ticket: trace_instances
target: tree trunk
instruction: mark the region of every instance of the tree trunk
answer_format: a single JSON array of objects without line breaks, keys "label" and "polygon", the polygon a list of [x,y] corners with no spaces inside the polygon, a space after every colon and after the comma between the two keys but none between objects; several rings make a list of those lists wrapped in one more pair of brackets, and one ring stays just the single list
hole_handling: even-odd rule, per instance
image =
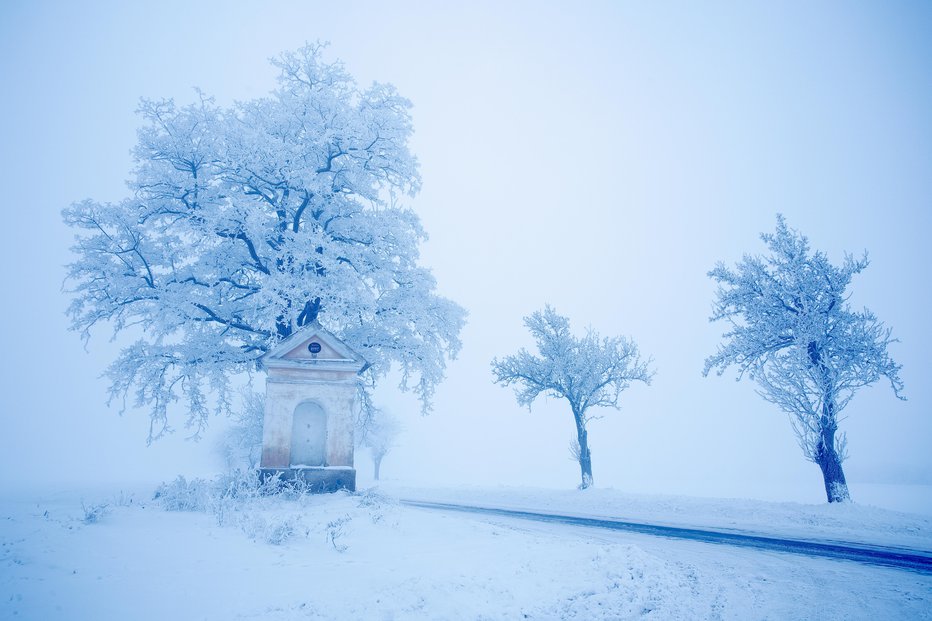
[{"label": "tree trunk", "polygon": [[578,459],[581,472],[581,483],[578,489],[586,489],[592,486],[593,481],[591,463],[591,454],[588,446],[587,433],[582,413],[578,414],[574,411],[574,417],[576,422],[579,447],[579,455]]},{"label": "tree trunk", "polygon": [[836,449],[835,442],[835,430],[833,426],[823,427],[816,454],[817,462],[822,471],[828,503],[851,501],[845,477],[843,472],[841,458]]},{"label": "tree trunk", "polygon": [[305,305],[297,320],[297,324],[302,327],[316,322],[321,308],[321,301],[320,297],[316,297],[315,299],[306,301]]},{"label": "tree trunk", "polygon": [[385,455],[373,455],[374,469],[374,481],[380,481],[380,466],[382,459]]},{"label": "tree trunk", "polygon": [[820,435],[816,449],[816,463],[821,467],[828,503],[851,501],[839,454],[836,447],[835,436],[837,429],[837,424],[833,386],[829,372],[823,361],[820,348],[816,342],[810,342],[808,346],[808,352],[812,366],[818,369],[821,377],[821,387],[823,396],[822,413],[819,423]]}]

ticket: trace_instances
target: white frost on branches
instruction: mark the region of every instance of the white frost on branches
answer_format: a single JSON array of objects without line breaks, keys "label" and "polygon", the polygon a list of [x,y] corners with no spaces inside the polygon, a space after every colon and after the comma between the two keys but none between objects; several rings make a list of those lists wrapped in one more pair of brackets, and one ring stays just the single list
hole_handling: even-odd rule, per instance
[{"label": "white frost on branches", "polygon": [[[787,227],[784,218],[778,215],[776,233],[761,235],[771,253],[768,257],[745,256],[734,271],[720,263],[708,275],[719,284],[711,320],[729,322],[730,328],[716,354],[705,360],[704,376],[714,369],[720,376],[729,366],[736,366],[739,380],[746,374],[757,383],[759,394],[789,415],[800,446],[808,459],[823,466],[836,454],[839,467],[846,453],[844,433],[836,435],[840,415],[858,389],[886,377],[896,396],[902,399],[903,384],[899,376],[900,367],[886,351],[892,342],[891,333],[869,310],[852,311],[845,291],[854,276],[869,265],[866,254],[858,260],[847,254],[841,267],[834,267],[822,252],[811,253],[807,238]],[[829,482],[826,488],[832,500]]]},{"label": "white frost on branches", "polygon": [[444,375],[446,358],[456,355],[466,311],[434,293],[434,276],[418,264],[419,244],[426,236],[415,213],[397,204],[400,197],[416,195],[421,183],[416,160],[407,147],[411,131],[410,104],[389,85],[377,84],[361,90],[340,63],[324,63],[319,45],[284,54],[273,62],[280,71],[277,89],[266,97],[221,108],[203,94],[196,104],[178,108],[172,100],[142,101],[139,112],[146,123],[138,134],[130,197],[113,204],[84,200],[63,211],[64,221],[76,230],[75,259],[67,276],[74,298],[68,310],[72,328],[87,338],[97,324],[109,325],[116,335],[133,326],[143,335],[110,365],[111,399],[133,396],[136,405],[150,407],[150,441],[170,430],[167,405],[182,398],[190,406],[186,424],[199,436],[211,410],[230,412],[230,376],[255,371],[257,359],[276,343],[315,319],[359,352],[371,363],[363,376],[369,388],[395,363],[400,367],[402,389],[413,388],[427,410],[431,396]]},{"label": "white frost on branches", "polygon": [[495,382],[505,386],[513,386],[518,403],[529,407],[541,393],[569,400],[577,429],[577,455],[582,471],[582,488],[591,486],[591,466],[586,427],[591,418],[590,407],[617,407],[620,395],[634,380],[650,384],[653,372],[648,370],[649,361],[640,359],[637,345],[631,340],[623,337],[601,337],[589,328],[582,339],[572,336],[568,319],[558,314],[548,304],[543,312],[537,311],[523,321],[536,341],[540,356],[534,356],[522,348],[516,355],[491,361]]},{"label": "white frost on branches", "polygon": [[529,407],[542,392],[568,401],[584,423],[591,418],[586,412],[593,406],[618,408],[619,395],[634,381],[642,381],[649,384],[652,374],[647,368],[649,361],[640,360],[637,346],[632,340],[622,337],[601,337],[589,328],[582,339],[572,336],[568,319],[558,314],[548,304],[543,312],[537,311],[523,321],[536,341],[540,356],[535,356],[522,349],[515,355],[493,360],[492,365],[495,382],[507,386],[514,385],[518,404]]}]

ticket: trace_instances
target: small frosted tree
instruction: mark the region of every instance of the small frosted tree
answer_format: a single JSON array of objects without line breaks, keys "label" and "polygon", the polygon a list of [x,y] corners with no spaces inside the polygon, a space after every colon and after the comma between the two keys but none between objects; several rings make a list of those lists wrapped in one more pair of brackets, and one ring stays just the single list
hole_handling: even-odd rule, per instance
[{"label": "small frosted tree", "polygon": [[383,459],[391,450],[397,446],[397,439],[402,430],[402,426],[398,419],[384,409],[373,409],[372,414],[369,418],[368,423],[360,435],[362,444],[370,449],[374,467],[374,480],[379,481],[381,464]]},{"label": "small frosted tree", "polygon": [[704,376],[714,369],[720,375],[731,366],[737,367],[739,381],[745,374],[757,383],[759,395],[788,414],[804,456],[821,467],[828,502],[848,501],[850,497],[841,463],[846,456],[846,435],[838,430],[841,413],[858,389],[886,377],[897,397],[903,399],[898,366],[887,352],[892,333],[868,310],[854,311],[849,308],[845,291],[854,276],[868,266],[866,253],[860,260],[847,255],[839,268],[831,264],[823,252],[811,253],[807,237],[787,227],[784,218],[778,214],[776,233],[760,235],[770,251],[769,257],[745,256],[733,271],[720,263],[708,275],[719,284],[710,321],[725,321],[731,326],[716,354],[705,360]]},{"label": "small frosted tree", "polygon": [[537,311],[523,321],[536,341],[540,356],[535,356],[522,349],[515,355],[492,360],[492,370],[496,383],[506,386],[514,385],[518,404],[529,407],[541,393],[569,401],[576,427],[578,448],[572,452],[578,461],[581,474],[580,490],[590,487],[593,481],[590,449],[588,444],[587,425],[595,417],[590,412],[591,407],[608,407],[619,409],[619,396],[634,380],[650,384],[653,372],[648,370],[649,361],[640,359],[637,345],[631,340],[623,337],[603,338],[589,328],[583,338],[575,338],[570,330],[569,319],[558,314],[548,305],[543,312]]},{"label": "small frosted tree", "polygon": [[255,392],[250,388],[246,388],[241,393],[241,407],[232,413],[232,423],[221,437],[220,442],[220,448],[229,470],[244,469],[252,470],[258,467],[260,462],[264,419],[265,398],[263,394]]},{"label": "small frosted tree", "polygon": [[324,62],[321,46],[311,45],[273,60],[279,71],[277,88],[268,96],[223,107],[204,95],[193,105],[179,107],[171,100],[142,101],[139,111],[144,123],[139,132],[129,196],[114,204],[85,200],[63,211],[64,221],[75,230],[75,261],[68,266],[68,283],[74,298],[68,310],[72,328],[88,338],[97,325],[138,338],[123,349],[107,371],[111,397],[150,408],[150,441],[169,431],[168,404],[181,400],[189,407],[186,423],[198,437],[212,411],[231,413],[231,376],[253,373],[262,354],[303,327],[318,322],[367,358],[361,403],[369,404],[367,391],[394,366],[401,374],[401,389],[414,389],[427,411],[434,388],[442,380],[447,359],[456,355],[466,311],[436,293],[432,273],[418,264],[420,242],[427,237],[416,214],[403,206],[402,199],[416,195],[421,183],[417,161],[407,145],[413,131],[408,102],[389,85],[375,84],[361,89],[340,63]]}]

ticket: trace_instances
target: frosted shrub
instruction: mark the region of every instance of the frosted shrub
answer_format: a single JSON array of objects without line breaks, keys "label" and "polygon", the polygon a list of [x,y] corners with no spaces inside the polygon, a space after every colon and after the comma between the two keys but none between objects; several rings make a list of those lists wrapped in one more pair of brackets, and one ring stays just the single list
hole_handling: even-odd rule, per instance
[{"label": "frosted shrub", "polygon": [[391,508],[395,506],[396,502],[392,499],[379,492],[377,489],[368,489],[358,494],[358,502],[357,506],[368,510],[369,516],[374,524],[379,522],[384,518],[387,511]]},{"label": "frosted shrub", "polygon": [[204,511],[210,513],[227,510],[232,506],[241,506],[248,502],[266,498],[296,500],[308,495],[308,486],[300,481],[284,481],[277,475],[262,480],[255,471],[236,470],[212,480],[197,479],[187,480],[182,476],[169,483],[164,483],[157,488],[153,498],[165,509],[175,511]]},{"label": "frosted shrub", "polygon": [[216,479],[216,495],[222,498],[239,499],[244,499],[255,498],[262,495],[263,484],[260,480],[256,471],[252,470],[235,470],[225,475],[222,475]]},{"label": "frosted shrub", "polygon": [[202,511],[215,513],[226,509],[232,504],[241,504],[245,501],[263,497],[289,494],[293,496],[302,492],[281,481],[277,475],[261,482],[256,471],[237,470],[210,481],[202,479],[193,479],[189,481],[180,476],[170,483],[164,483],[157,488],[154,498],[163,509],[174,511]]},{"label": "frosted shrub", "polygon": [[268,523],[262,534],[262,540],[273,545],[280,545],[292,537],[296,531],[296,524],[297,520],[293,517],[286,517],[286,518],[272,521]]},{"label": "frosted shrub", "polygon": [[307,485],[300,481],[284,480],[278,475],[261,479],[255,471],[233,471],[212,480],[196,479],[187,480],[182,476],[159,486],[154,496],[155,503],[167,511],[198,511],[214,517],[218,526],[239,529],[247,537],[255,541],[272,545],[283,545],[295,538],[314,541],[341,554],[349,549],[348,541],[352,532],[348,525],[355,518],[360,517],[359,528],[367,528],[392,522],[385,519],[397,504],[396,500],[375,490],[367,490],[357,493],[343,491],[325,495],[311,494]]},{"label": "frosted shrub", "polygon": [[328,523],[327,526],[327,539],[336,551],[343,552],[347,550],[348,546],[342,543],[338,543],[338,540],[342,538],[345,534],[344,526],[353,519],[348,515],[344,515],[344,516]]},{"label": "frosted shrub", "polygon": [[394,502],[375,488],[370,488],[358,493],[358,506],[362,508],[368,508],[375,507],[379,508],[383,505]]},{"label": "frosted shrub", "polygon": [[197,479],[187,480],[182,475],[171,482],[160,485],[154,495],[154,499],[163,509],[171,511],[199,511],[215,516],[218,525],[239,527],[249,538],[279,546],[291,538],[300,530],[300,516],[281,513],[280,501],[292,501],[304,499],[308,493],[306,485],[301,482],[284,481],[277,475],[261,480],[255,470],[237,470],[211,480]]},{"label": "frosted shrub", "polygon": [[171,511],[204,511],[210,503],[210,484],[202,479],[194,479],[189,482],[184,477],[179,475],[172,483],[163,483],[156,490],[153,498],[163,509]]},{"label": "frosted shrub", "polygon": [[93,524],[99,522],[110,510],[109,505],[105,504],[99,504],[87,506],[82,502],[82,508],[84,513],[83,522],[86,524]]},{"label": "frosted shrub", "polygon": [[261,535],[265,530],[267,526],[265,518],[260,514],[253,512],[241,512],[238,516],[238,524],[243,533],[247,535],[250,539],[259,539]]},{"label": "frosted shrub", "polygon": [[257,512],[250,511],[239,513],[238,520],[240,529],[251,539],[264,542],[273,545],[281,545],[293,537],[299,530],[298,518],[294,516],[272,515],[267,517]]},{"label": "frosted shrub", "polygon": [[298,500],[310,493],[308,485],[303,480],[284,480],[279,472],[262,480],[258,488],[258,494],[261,496],[272,496],[290,500]]}]

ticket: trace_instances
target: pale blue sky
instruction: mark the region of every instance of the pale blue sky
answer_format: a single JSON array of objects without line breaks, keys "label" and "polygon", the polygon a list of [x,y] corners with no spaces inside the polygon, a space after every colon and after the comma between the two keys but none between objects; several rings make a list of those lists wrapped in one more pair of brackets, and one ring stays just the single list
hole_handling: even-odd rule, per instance
[{"label": "pale blue sky", "polygon": [[[0,8],[0,122],[7,216],[0,268],[9,297],[0,312],[13,346],[3,377],[0,455],[39,478],[163,478],[215,468],[209,438],[197,446],[177,438],[146,449],[144,413],[132,412],[122,419],[104,406],[105,386],[97,378],[116,350],[101,333],[85,354],[76,334],[67,333],[61,284],[71,235],[60,222],[60,210],[75,199],[115,200],[124,195],[140,95],[190,101],[197,85],[223,103],[262,95],[275,81],[268,57],[316,39],[331,41],[330,58],[341,58],[360,82],[389,81],[414,102],[414,150],[421,161],[425,189],[412,203],[432,238],[422,251],[443,292],[470,310],[463,351],[437,395],[435,414],[422,420],[413,402],[386,387],[381,396],[408,425],[402,447],[384,461],[384,474],[412,480],[573,486],[578,474],[566,451],[573,425],[563,402],[541,401],[531,414],[517,407],[510,391],[491,385],[489,360],[530,344],[520,318],[550,302],[578,327],[632,336],[657,363],[652,387],[636,386],[590,430],[596,484],[630,490],[821,500],[818,467],[803,461],[785,417],[756,396],[750,383],[700,376],[703,358],[713,351],[723,327],[707,323],[714,287],[704,274],[719,259],[732,263],[744,252],[760,252],[758,233],[772,229],[778,210],[834,258],[868,249],[874,263],[854,282],[852,302],[871,307],[902,341],[894,347],[910,401],[901,404],[883,386],[865,390],[848,408],[849,478],[856,501],[859,484],[875,480],[932,483],[929,288],[932,181],[932,6],[921,3],[492,3],[270,2],[50,3],[13,1]],[[3,478],[16,479],[23,470],[5,467]]]}]

